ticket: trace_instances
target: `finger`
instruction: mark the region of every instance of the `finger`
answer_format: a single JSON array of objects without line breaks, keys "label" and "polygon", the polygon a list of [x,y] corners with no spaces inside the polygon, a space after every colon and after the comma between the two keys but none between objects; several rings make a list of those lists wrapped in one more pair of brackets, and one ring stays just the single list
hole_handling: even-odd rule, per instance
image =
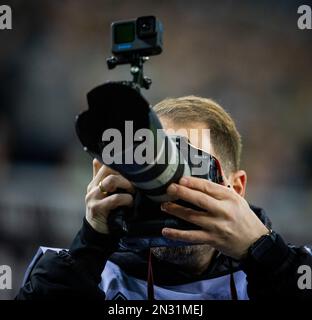
[{"label": "finger", "polygon": [[196,190],[200,191],[214,198],[219,200],[226,199],[229,195],[229,191],[227,187],[202,178],[192,177],[183,177],[179,182],[180,185]]},{"label": "finger", "polygon": [[168,195],[173,197],[176,198],[184,200],[201,208],[206,211],[206,210],[210,212],[219,212],[220,206],[220,205],[219,201],[207,194],[204,194],[203,192],[191,189],[187,187],[172,183],[167,190]]},{"label": "finger", "polygon": [[97,172],[96,171],[97,169],[98,168],[93,168],[93,173],[95,173],[96,172],[96,174],[93,178],[91,182],[89,184],[87,188],[88,192],[91,192],[94,187],[97,187],[100,181],[106,176],[107,176],[108,167],[107,167],[104,165],[102,165]]},{"label": "finger", "polygon": [[119,175],[109,175],[103,179],[101,185],[101,190],[99,186],[100,185],[97,185],[93,186],[86,196],[86,201],[90,201],[92,199],[101,199],[110,195],[108,194],[114,192],[119,188],[133,194],[134,192],[134,188],[130,182],[126,179],[123,177]]},{"label": "finger", "polygon": [[96,175],[102,166],[102,164],[96,159],[94,159],[93,162],[93,177],[94,179]]},{"label": "finger", "polygon": [[101,181],[106,177],[111,174],[118,175],[120,174],[117,172],[105,165],[102,165],[102,166],[99,170],[94,178],[91,183],[93,186],[97,186],[100,182]]},{"label": "finger", "polygon": [[167,202],[169,203],[163,203],[161,207],[161,209],[169,214],[173,215],[184,220],[202,227],[209,230],[209,228],[213,228],[213,222],[214,222],[216,218],[215,217],[213,218],[206,212],[197,211],[190,208],[187,208],[173,203]]},{"label": "finger", "polygon": [[121,189],[122,189],[130,193],[134,193],[134,187],[131,182],[122,176],[118,174],[119,175],[110,174],[103,179],[101,183],[102,187],[105,191],[110,193],[115,192],[118,188]]},{"label": "finger", "polygon": [[95,210],[100,213],[101,211],[104,212],[108,212],[122,206],[126,206],[131,207],[133,204],[133,197],[129,194],[114,194],[102,199],[97,201],[94,205],[94,210]]},{"label": "finger", "polygon": [[201,230],[181,230],[169,228],[166,228],[162,229],[162,235],[168,239],[182,241],[194,243],[205,243],[212,244],[213,242],[213,238],[207,231]]}]

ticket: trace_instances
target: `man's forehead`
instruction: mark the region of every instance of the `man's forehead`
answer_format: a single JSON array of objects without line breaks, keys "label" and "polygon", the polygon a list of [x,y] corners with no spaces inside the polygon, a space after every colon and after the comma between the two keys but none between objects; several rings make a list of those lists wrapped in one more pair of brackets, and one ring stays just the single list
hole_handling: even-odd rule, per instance
[{"label": "man's forehead", "polygon": [[164,118],[159,118],[165,131],[169,135],[179,135],[187,137],[192,145],[193,145],[197,148],[201,149],[213,155],[214,155],[214,151],[211,143],[210,134],[210,130],[208,126],[203,122],[187,122],[182,123],[172,120]]}]

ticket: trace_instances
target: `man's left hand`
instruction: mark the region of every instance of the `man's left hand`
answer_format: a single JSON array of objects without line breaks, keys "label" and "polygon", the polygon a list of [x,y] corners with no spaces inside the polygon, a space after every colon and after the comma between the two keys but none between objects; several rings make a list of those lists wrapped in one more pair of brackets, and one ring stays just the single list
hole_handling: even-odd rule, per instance
[{"label": "man's left hand", "polygon": [[162,232],[165,237],[175,240],[180,240],[189,242],[210,244],[210,245],[224,254],[235,259],[241,259],[245,257],[250,246],[263,235],[268,234],[268,229],[250,208],[246,200],[237,193],[233,188],[224,186],[204,179],[192,177],[183,177],[178,184],[171,184],[167,190],[168,194],[172,196],[176,199],[182,199],[202,209],[198,211],[169,202],[162,204],[162,210],[175,216],[202,227],[202,230],[180,230],[168,228],[164,228]]}]

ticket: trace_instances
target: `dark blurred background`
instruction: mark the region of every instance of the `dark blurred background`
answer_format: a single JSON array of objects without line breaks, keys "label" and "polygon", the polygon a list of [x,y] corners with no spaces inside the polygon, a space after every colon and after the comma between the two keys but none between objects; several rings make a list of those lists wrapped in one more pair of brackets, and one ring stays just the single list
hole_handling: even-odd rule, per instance
[{"label": "dark blurred background", "polygon": [[83,152],[74,132],[74,116],[86,107],[86,91],[107,80],[130,79],[129,67],[123,66],[108,72],[105,59],[110,55],[110,22],[145,15],[156,15],[164,24],[164,54],[153,58],[146,66],[146,74],[152,77],[153,85],[150,92],[143,92],[153,105],[164,98],[193,94],[213,98],[232,114],[243,137],[244,147],[242,168],[248,172],[248,200],[266,209],[277,231],[281,232],[287,241],[295,244],[312,243],[312,58],[312,30],[301,31],[297,28],[298,6],[308,2],[291,0],[259,1],[180,1],[114,0],[6,1],[13,11],[13,31],[0,31],[0,265],[11,265],[13,273],[13,290],[0,290],[0,298],[13,298],[19,288],[24,271],[39,245],[61,247],[67,247],[80,226],[84,212],[84,195],[92,174],[91,158]]}]

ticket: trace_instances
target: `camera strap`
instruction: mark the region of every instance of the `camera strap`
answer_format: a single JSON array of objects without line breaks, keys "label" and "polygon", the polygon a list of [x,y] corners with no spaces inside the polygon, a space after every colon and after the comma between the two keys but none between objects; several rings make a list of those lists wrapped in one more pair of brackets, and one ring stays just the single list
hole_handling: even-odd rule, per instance
[{"label": "camera strap", "polygon": [[147,287],[148,299],[149,301],[154,300],[155,300],[154,295],[154,280],[153,276],[152,261],[152,251],[153,250],[149,249],[148,267]]}]

